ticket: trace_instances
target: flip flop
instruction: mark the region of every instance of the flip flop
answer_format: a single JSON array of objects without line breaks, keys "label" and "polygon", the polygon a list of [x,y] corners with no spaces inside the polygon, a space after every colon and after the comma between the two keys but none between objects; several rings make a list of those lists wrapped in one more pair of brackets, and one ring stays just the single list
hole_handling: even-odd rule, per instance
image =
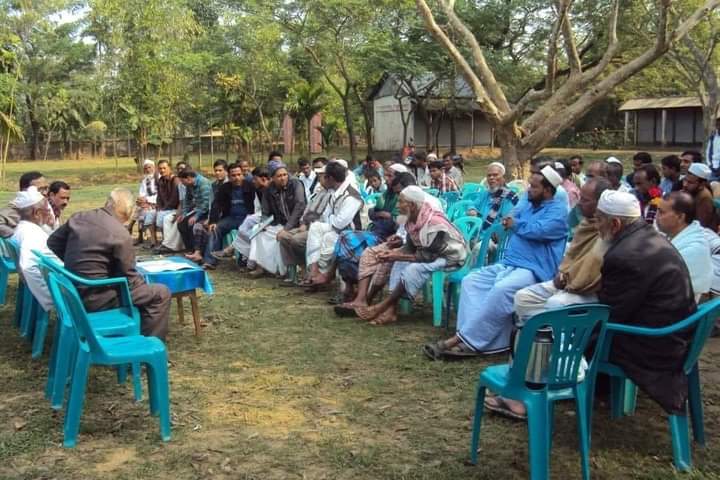
[{"label": "flip flop", "polygon": [[521,414],[514,412],[503,398],[499,396],[495,396],[493,397],[487,397],[484,402],[484,406],[487,410],[510,419],[518,421],[527,421],[527,414]]},{"label": "flip flop", "polygon": [[437,361],[442,360],[443,354],[447,348],[444,340],[440,340],[434,343],[428,343],[422,346],[422,351],[430,360]]},{"label": "flip flop", "polygon": [[475,357],[482,355],[480,352],[475,351],[468,346],[461,342],[456,345],[456,346],[443,350],[442,355],[444,357],[457,359],[461,359]]}]

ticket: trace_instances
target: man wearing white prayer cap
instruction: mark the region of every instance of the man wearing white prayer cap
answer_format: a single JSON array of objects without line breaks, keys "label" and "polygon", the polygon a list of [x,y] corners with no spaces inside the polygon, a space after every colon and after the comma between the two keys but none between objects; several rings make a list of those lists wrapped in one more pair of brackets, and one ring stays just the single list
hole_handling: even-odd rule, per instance
[{"label": "man wearing white prayer cap", "polygon": [[42,274],[38,266],[38,259],[31,251],[36,250],[51,258],[58,259],[47,247],[48,234],[43,227],[49,224],[52,220],[47,199],[33,186],[24,191],[18,192],[13,202],[20,215],[20,220],[12,237],[19,247],[18,267],[27,286],[44,311],[49,311],[53,307],[53,302]]},{"label": "man wearing white prayer cap", "polygon": [[341,165],[347,169],[347,176],[349,179],[349,184],[359,191],[360,190],[358,182],[357,177],[352,169],[349,169],[348,162],[343,159],[339,159],[332,159],[327,163],[331,163],[333,162],[337,163]]},{"label": "man wearing white prayer cap", "polygon": [[[601,237],[608,245],[601,270],[602,284],[598,294],[599,303],[610,305],[610,322],[656,328],[671,325],[689,316],[696,308],[690,277],[684,260],[668,240],[642,219],[639,201],[630,193],[607,190],[600,197],[596,214]],[[687,350],[687,340],[681,335],[656,337],[617,335],[613,337],[610,361],[621,367],[631,380],[662,406],[668,413],[685,416],[688,387],[683,363]]]},{"label": "man wearing white prayer cap", "polygon": [[614,156],[610,156],[605,160],[607,177],[611,184],[611,189],[624,192],[630,192],[631,188],[625,181],[623,177],[623,165],[621,161]]},{"label": "man wearing white prayer cap", "polygon": [[512,232],[507,245],[503,259],[498,263],[472,271],[462,280],[456,335],[448,339],[425,345],[424,352],[432,359],[460,358],[500,352],[509,349],[512,328],[513,300],[515,293],[520,289],[536,283],[552,280],[556,273],[564,252],[568,230],[568,210],[567,199],[555,197],[556,188],[563,180],[552,167],[546,166],[542,171],[531,175],[526,201],[515,208],[514,214],[503,219],[504,227]]},{"label": "man wearing white prayer cap", "polygon": [[518,204],[519,196],[512,190],[507,187],[505,181],[505,166],[499,162],[491,162],[487,168],[485,181],[489,196],[485,198],[478,198],[475,205],[466,211],[468,216],[478,216],[483,219],[482,230],[486,229],[493,225],[497,219],[501,218],[506,215]]},{"label": "man wearing white prayer cap", "polygon": [[[156,206],[157,204],[158,184],[158,177],[156,173],[155,163],[151,159],[147,159],[142,162],[144,175],[140,183],[136,203],[135,217],[130,223],[128,228],[131,233],[136,221],[138,224],[138,236],[135,245],[141,245],[144,241],[144,232],[147,227],[155,224],[157,212]],[[156,247],[153,243],[150,247]]]},{"label": "man wearing white prayer cap", "polygon": [[715,210],[712,193],[710,188],[709,181],[712,175],[710,168],[705,163],[692,163],[688,169],[688,173],[683,180],[683,190],[690,194],[693,198],[695,203],[695,217],[703,227],[716,231],[718,227],[718,218]]}]

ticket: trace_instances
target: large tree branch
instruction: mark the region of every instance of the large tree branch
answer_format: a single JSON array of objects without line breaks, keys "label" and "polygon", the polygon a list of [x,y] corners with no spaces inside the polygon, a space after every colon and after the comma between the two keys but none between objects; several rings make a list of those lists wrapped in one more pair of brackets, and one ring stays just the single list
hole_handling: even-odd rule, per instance
[{"label": "large tree branch", "polygon": [[574,34],[570,20],[569,11],[573,0],[558,0],[558,13],[561,18],[561,22],[560,24],[563,36],[566,54],[572,75],[581,73],[581,63],[577,48],[575,41]]},{"label": "large tree branch", "polygon": [[558,14],[549,38],[546,66],[546,75],[544,85],[545,92],[550,92],[554,91],[556,78],[557,64],[557,44],[560,33],[565,17],[569,3],[562,1],[558,7]]},{"label": "large tree branch", "polygon": [[488,118],[493,123],[501,123],[503,117],[503,113],[489,96],[485,87],[468,62],[442,29],[438,25],[430,8],[425,0],[416,0],[416,4],[419,11],[424,20],[427,29],[431,34],[446,50],[455,63],[459,66],[464,77],[472,89],[476,96],[476,100],[481,110]]}]

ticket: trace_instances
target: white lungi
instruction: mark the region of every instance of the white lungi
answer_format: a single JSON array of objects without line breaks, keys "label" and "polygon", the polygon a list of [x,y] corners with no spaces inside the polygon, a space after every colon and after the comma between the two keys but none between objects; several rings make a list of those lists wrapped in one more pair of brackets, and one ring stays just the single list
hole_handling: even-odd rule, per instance
[{"label": "white lungi", "polygon": [[519,325],[523,325],[531,317],[545,311],[576,304],[591,303],[597,302],[597,297],[595,294],[581,295],[572,293],[556,288],[552,280],[546,282],[538,283],[522,289],[518,291],[515,295],[514,301],[515,311],[518,317]]},{"label": "white lungi", "polygon": [[262,216],[259,214],[248,215],[243,222],[237,229],[237,235],[231,246],[243,257],[247,259],[250,255],[251,243],[249,237],[253,227],[258,224]]},{"label": "white lungi", "polygon": [[163,222],[163,240],[162,245],[173,251],[181,251],[185,249],[184,243],[181,236],[176,223],[174,221],[176,217],[176,213],[165,215]]},{"label": "white lungi", "polygon": [[308,265],[317,263],[320,271],[326,273],[330,270],[334,262],[334,251],[339,235],[330,224],[318,221],[311,224],[309,228],[306,249],[306,261]]},{"label": "white lungi", "polygon": [[276,274],[285,275],[286,271],[286,267],[283,262],[279,243],[276,238],[278,233],[284,228],[280,225],[269,226],[252,239],[249,255],[249,260],[255,262],[271,274]]}]

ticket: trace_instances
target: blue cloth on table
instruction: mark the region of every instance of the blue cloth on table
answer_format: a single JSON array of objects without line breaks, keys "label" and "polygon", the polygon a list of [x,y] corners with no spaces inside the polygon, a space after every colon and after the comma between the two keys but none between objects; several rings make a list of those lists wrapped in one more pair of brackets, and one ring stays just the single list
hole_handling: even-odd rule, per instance
[{"label": "blue cloth on table", "polygon": [[194,290],[200,288],[207,294],[213,294],[214,290],[209,277],[206,271],[193,262],[182,257],[174,256],[166,257],[164,261],[187,264],[192,268],[186,268],[181,270],[157,272],[149,272],[142,267],[142,263],[138,263],[136,267],[138,271],[144,278],[148,284],[162,284],[168,287],[171,293],[174,294]]}]

